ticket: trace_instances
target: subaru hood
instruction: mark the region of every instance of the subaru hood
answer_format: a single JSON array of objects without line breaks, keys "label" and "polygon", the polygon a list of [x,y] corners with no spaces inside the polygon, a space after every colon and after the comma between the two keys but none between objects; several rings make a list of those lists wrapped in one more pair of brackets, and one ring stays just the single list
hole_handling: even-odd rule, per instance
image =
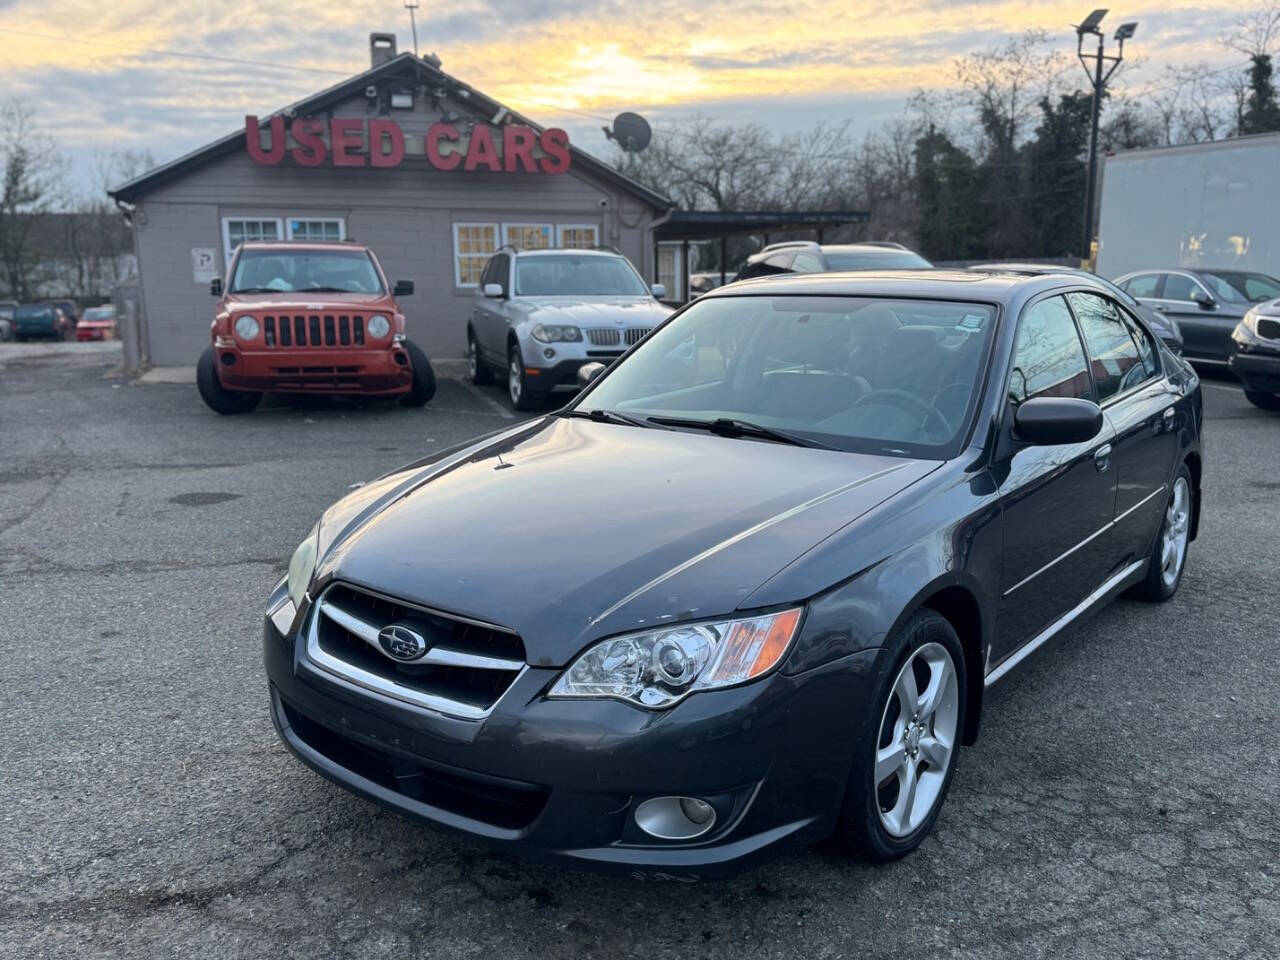
[{"label": "subaru hood", "polygon": [[700,433],[641,428],[551,416],[422,466],[413,466],[360,489],[330,509],[323,521],[319,581],[342,580],[426,606],[509,627],[522,635],[531,664],[560,667],[596,638],[673,621],[722,615],[734,611],[759,586],[820,541],[936,468],[936,462],[804,448]]}]

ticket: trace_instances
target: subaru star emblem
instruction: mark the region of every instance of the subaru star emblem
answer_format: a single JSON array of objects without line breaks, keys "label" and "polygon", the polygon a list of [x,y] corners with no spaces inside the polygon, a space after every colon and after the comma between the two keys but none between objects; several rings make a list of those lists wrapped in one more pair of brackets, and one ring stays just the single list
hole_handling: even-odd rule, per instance
[{"label": "subaru star emblem", "polygon": [[406,626],[399,624],[391,624],[381,630],[378,635],[378,643],[383,652],[393,659],[405,662],[417,660],[427,653],[427,642],[423,636]]}]

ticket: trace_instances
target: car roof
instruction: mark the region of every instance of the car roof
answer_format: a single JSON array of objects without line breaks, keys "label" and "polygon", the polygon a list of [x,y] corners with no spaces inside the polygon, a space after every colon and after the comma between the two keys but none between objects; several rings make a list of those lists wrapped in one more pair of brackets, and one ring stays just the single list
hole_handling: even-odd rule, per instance
[{"label": "car roof", "polygon": [[560,247],[517,250],[512,251],[508,248],[507,252],[513,252],[517,257],[540,256],[571,253],[577,255],[584,255],[606,257],[619,257],[623,255],[618,251],[587,248]]},{"label": "car roof", "polygon": [[875,253],[880,255],[896,253],[900,254],[917,255],[915,251],[908,248],[895,246],[888,246],[878,243],[847,243],[845,244],[824,244],[820,247],[823,252],[856,252]]},{"label": "car roof", "polygon": [[994,302],[1004,304],[1062,286],[1065,280],[1074,285],[1094,285],[1102,292],[1107,288],[1090,276],[993,274],[955,270],[911,270],[889,271],[877,270],[798,274],[783,274],[735,282],[703,295],[700,300],[722,297],[760,295],[808,295],[893,297]]},{"label": "car roof", "polygon": [[244,249],[287,251],[296,251],[302,249],[352,251],[368,250],[364,244],[353,241],[314,241],[292,240],[274,240],[272,241],[246,241],[241,244]]},{"label": "car roof", "polygon": [[1007,263],[976,264],[965,268],[970,271],[988,273],[997,273],[1001,272],[1025,274],[1031,273],[1040,274],[1058,273],[1072,276],[1089,275],[1087,271],[1077,267],[1029,262],[1011,262]]}]

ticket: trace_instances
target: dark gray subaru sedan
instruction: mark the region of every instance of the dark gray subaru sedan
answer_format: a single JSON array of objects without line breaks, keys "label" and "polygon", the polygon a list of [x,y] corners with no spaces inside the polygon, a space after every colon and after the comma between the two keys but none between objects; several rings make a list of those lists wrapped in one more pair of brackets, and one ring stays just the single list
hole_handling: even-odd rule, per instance
[{"label": "dark gray subaru sedan", "polygon": [[1100,284],[1078,275],[868,274],[776,278],[740,283],[700,298],[652,332],[565,408],[404,468],[358,489],[323,513],[268,602],[264,648],[273,716],[284,743],[305,763],[348,789],[413,817],[539,856],[624,871],[639,879],[692,880],[734,868],[764,853],[831,835],[875,861],[902,856],[919,845],[937,821],[962,746],[977,738],[985,690],[1081,615],[1125,590],[1158,602],[1177,591],[1199,515],[1202,411],[1198,378]]}]

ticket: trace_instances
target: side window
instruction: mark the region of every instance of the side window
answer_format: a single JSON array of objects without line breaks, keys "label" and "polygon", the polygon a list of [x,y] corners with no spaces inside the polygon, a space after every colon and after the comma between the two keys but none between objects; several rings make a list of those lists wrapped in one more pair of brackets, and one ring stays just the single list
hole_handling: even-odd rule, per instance
[{"label": "side window", "polygon": [[1070,293],[1068,299],[1079,323],[1090,357],[1090,365],[1097,388],[1099,403],[1143,381],[1147,376],[1136,345],[1120,313],[1120,308],[1100,295],[1089,293]]},{"label": "side window", "polygon": [[1158,371],[1158,365],[1155,345],[1151,337],[1129,312],[1121,309],[1121,316],[1131,336],[1138,347],[1139,354],[1145,377],[1155,376]]},{"label": "side window", "polygon": [[1072,315],[1062,297],[1056,296],[1036,303],[1024,313],[1018,330],[1009,385],[1009,397],[1016,404],[1035,397],[1064,397],[1092,399],[1092,389],[1083,348]]},{"label": "side window", "polygon": [[1159,274],[1142,274],[1131,278],[1126,282],[1123,288],[1130,296],[1137,298],[1155,298],[1158,286]]},{"label": "side window", "polygon": [[811,254],[801,253],[796,255],[791,267],[793,272],[804,273],[823,272],[823,266],[820,260]]},{"label": "side window", "polygon": [[486,277],[483,283],[496,283],[502,286],[504,293],[508,292],[510,270],[509,265],[510,258],[506,253],[494,255],[486,269]]},{"label": "side window", "polygon": [[1196,286],[1193,280],[1181,274],[1166,274],[1162,299],[1191,302],[1191,295]]}]

